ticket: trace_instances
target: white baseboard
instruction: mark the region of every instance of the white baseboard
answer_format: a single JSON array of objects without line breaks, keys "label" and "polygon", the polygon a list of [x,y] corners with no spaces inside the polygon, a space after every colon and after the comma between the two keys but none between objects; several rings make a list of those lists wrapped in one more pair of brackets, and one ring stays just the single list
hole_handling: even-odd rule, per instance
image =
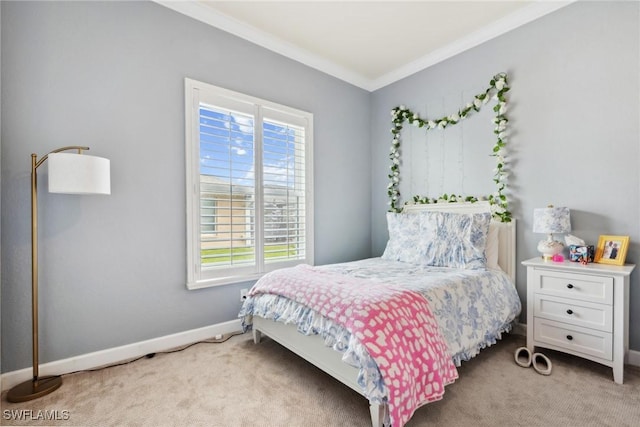
[{"label": "white baseboard", "polygon": [[640,367],[640,351],[630,350],[629,350],[627,359],[626,364]]},{"label": "white baseboard", "polygon": [[[636,366],[640,367],[640,351],[633,350],[629,350],[625,364]],[[522,323],[516,322],[512,330],[512,334],[526,336],[527,325]]]},{"label": "white baseboard", "polygon": [[[39,370],[40,376],[51,375],[56,375],[103,366],[142,356],[151,353],[155,353],[211,338],[215,336],[241,331],[240,319],[222,323],[165,336],[122,346],[81,355],[40,365]],[[32,367],[5,373],[1,375],[2,390],[8,389],[32,377]]]}]

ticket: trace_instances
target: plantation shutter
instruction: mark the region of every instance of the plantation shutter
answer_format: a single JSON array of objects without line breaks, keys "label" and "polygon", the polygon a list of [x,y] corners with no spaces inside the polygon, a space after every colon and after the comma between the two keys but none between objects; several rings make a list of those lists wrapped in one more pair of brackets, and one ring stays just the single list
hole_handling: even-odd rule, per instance
[{"label": "plantation shutter", "polygon": [[305,173],[305,128],[294,124],[281,121],[271,120],[265,116],[263,124],[263,186],[264,220],[264,245],[265,263],[272,263],[284,260],[296,260],[305,259],[306,236]]},{"label": "plantation shutter", "polygon": [[208,105],[200,104],[200,158],[201,162],[200,185],[200,224],[201,262],[203,268],[238,266],[254,266],[256,257],[255,218],[255,193],[256,189],[254,160],[254,119],[252,115]]},{"label": "plantation shutter", "polygon": [[313,114],[191,80],[185,78],[186,146],[187,172],[187,286],[191,289],[222,284],[254,280],[269,271],[302,263],[313,264],[313,234],[312,159]]}]

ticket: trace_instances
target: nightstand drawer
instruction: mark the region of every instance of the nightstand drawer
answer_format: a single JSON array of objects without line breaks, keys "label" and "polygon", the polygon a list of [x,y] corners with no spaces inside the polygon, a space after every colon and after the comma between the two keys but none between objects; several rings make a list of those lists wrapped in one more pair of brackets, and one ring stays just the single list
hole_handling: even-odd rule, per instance
[{"label": "nightstand drawer", "polygon": [[613,332],[613,306],[566,298],[557,297],[541,294],[535,294],[535,316],[583,327],[597,329],[604,332]]},{"label": "nightstand drawer", "polygon": [[536,269],[535,274],[536,280],[529,285],[535,286],[534,292],[587,301],[612,305],[613,301],[613,277],[583,274],[567,273],[548,270]]},{"label": "nightstand drawer", "polygon": [[534,339],[539,342],[548,344],[556,347],[608,360],[612,360],[612,334],[604,332],[571,325],[539,318],[534,318]]}]

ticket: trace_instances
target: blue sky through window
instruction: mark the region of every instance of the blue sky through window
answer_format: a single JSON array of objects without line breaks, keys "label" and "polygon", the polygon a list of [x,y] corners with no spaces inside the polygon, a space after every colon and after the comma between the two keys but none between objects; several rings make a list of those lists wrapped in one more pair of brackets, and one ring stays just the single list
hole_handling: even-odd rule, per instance
[{"label": "blue sky through window", "polygon": [[[250,115],[222,110],[201,105],[200,110],[200,150],[201,174],[215,177],[226,183],[251,187],[255,185],[254,151],[255,147],[254,128],[254,118]],[[263,174],[265,187],[287,187],[291,188],[295,187],[296,169],[296,139],[301,137],[299,130],[292,126],[265,120],[263,124]]]}]

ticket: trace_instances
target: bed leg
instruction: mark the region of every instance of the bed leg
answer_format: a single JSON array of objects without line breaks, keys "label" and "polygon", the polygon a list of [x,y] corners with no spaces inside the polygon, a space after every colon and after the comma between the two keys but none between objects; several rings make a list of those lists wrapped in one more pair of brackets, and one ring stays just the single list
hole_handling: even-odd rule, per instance
[{"label": "bed leg", "polygon": [[253,332],[253,340],[255,344],[256,344],[260,343],[261,339],[261,333],[258,329],[257,331],[254,327]]},{"label": "bed leg", "polygon": [[372,425],[372,427],[390,427],[389,420],[387,416],[388,412],[387,411],[387,404],[378,404],[370,403],[370,410]]}]

